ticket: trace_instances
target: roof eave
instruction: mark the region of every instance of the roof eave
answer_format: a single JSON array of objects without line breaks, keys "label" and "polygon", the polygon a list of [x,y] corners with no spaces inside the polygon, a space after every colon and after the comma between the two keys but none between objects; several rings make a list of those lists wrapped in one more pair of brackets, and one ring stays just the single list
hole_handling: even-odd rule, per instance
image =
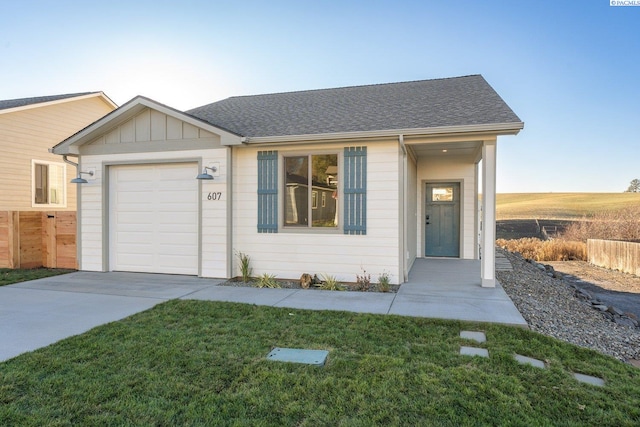
[{"label": "roof eave", "polygon": [[408,136],[418,135],[431,136],[451,134],[476,133],[491,133],[497,135],[517,135],[524,126],[524,122],[509,122],[503,123],[449,126],[418,128],[378,130],[372,131],[340,132],[316,134],[285,135],[281,136],[251,137],[244,138],[243,142],[247,144],[263,144],[297,142],[312,142],[330,140],[370,138],[390,137],[399,135]]}]

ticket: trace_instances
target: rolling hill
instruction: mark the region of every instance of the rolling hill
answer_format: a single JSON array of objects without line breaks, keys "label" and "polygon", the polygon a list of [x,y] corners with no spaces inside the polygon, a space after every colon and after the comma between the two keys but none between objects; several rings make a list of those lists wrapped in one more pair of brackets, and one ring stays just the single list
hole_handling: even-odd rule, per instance
[{"label": "rolling hill", "polygon": [[503,193],[497,195],[497,220],[516,219],[549,219],[576,220],[591,216],[599,212],[610,210],[616,210],[631,206],[640,206],[640,193]]}]

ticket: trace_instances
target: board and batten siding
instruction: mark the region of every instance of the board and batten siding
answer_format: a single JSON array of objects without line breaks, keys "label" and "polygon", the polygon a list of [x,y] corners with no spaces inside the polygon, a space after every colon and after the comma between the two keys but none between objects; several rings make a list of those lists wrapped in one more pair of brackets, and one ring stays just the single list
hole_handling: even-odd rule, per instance
[{"label": "board and batten siding", "polygon": [[417,223],[419,236],[418,241],[418,256],[424,256],[425,248],[425,232],[424,228],[425,208],[425,184],[429,182],[460,182],[461,190],[461,207],[460,234],[461,238],[460,257],[464,259],[474,259],[476,254],[475,217],[476,202],[475,197],[476,191],[475,162],[465,157],[454,157],[437,156],[433,157],[422,157],[418,158],[417,179],[419,185],[416,196],[419,201],[418,208],[418,219]]},{"label": "board and batten siding", "polygon": [[[51,147],[112,111],[114,106],[106,103],[100,96],[77,99],[72,99],[53,104],[20,109],[3,113],[0,110],[0,145],[2,152],[0,159],[0,210],[27,211],[63,210],[70,211],[76,209],[76,196],[75,187],[67,182],[75,176],[75,168],[63,163],[62,157],[48,152]],[[32,207],[32,160],[64,164],[66,171],[66,207],[54,207],[48,206]]]},{"label": "board and batten siding", "polygon": [[[109,215],[115,214],[104,205],[108,202],[108,173],[111,166],[131,164],[196,163],[199,167],[215,165],[218,169],[212,181],[199,181],[199,275],[203,277],[215,277],[224,278],[229,276],[230,262],[228,246],[230,225],[228,212],[229,192],[229,163],[230,149],[220,146],[220,140],[218,136],[156,111],[147,109],[133,118],[83,146],[81,153],[81,170],[95,170],[95,176],[89,178],[87,184],[80,185],[81,197],[81,209],[79,213],[80,235],[80,269],[91,271],[108,271],[110,267],[109,252]],[[166,139],[157,139],[159,134]]]},{"label": "board and batten siding", "polygon": [[[307,230],[299,231],[279,227],[278,233],[258,233],[257,163],[258,151],[274,150],[274,147],[265,148],[243,147],[234,149],[232,158],[234,171],[233,194],[234,252],[243,252],[249,256],[254,275],[266,273],[285,279],[297,279],[304,273],[334,275],[339,281],[355,282],[357,274],[370,273],[374,282],[382,272],[389,273],[393,284],[402,280],[399,259],[399,236],[398,231],[399,212],[398,175],[398,141],[367,143],[351,142],[350,147],[367,146],[367,225],[366,234],[356,235],[343,234],[342,227],[332,232]],[[344,144],[307,144],[302,146],[277,146],[279,161],[279,184],[278,203],[282,204],[282,155],[325,153],[336,152],[339,156],[339,170],[343,170],[343,161]],[[234,256],[234,276],[240,274],[237,260]],[[278,224],[282,224],[282,209],[279,209]],[[344,178],[339,175],[339,181]]]}]

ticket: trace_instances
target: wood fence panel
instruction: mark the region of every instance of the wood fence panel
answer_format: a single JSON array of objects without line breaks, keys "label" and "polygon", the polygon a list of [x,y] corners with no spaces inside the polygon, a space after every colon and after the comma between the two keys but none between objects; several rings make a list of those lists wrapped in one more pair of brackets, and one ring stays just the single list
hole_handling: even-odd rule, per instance
[{"label": "wood fence panel", "polygon": [[0,268],[12,268],[13,263],[12,258],[10,252],[10,244],[12,232],[13,227],[10,223],[10,217],[11,213],[7,211],[0,211]]},{"label": "wood fence panel", "polygon": [[40,267],[77,269],[76,251],[76,212],[28,212],[0,211],[0,268],[35,268]]},{"label": "wood fence panel", "polygon": [[77,269],[77,239],[76,212],[57,212],[55,220],[56,228],[56,268],[62,268]]},{"label": "wood fence panel", "polygon": [[589,262],[594,265],[623,272],[640,276],[640,243],[592,239],[587,240],[587,250]]},{"label": "wood fence panel", "polygon": [[20,252],[20,263],[19,268],[36,268],[42,266],[42,212],[30,212],[24,211],[19,213],[19,230]]}]

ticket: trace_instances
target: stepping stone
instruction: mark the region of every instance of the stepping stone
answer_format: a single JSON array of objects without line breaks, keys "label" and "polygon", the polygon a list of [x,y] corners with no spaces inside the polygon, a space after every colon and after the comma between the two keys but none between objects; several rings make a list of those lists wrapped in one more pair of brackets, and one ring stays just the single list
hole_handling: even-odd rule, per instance
[{"label": "stepping stone", "polygon": [[486,336],[484,332],[466,331],[461,331],[460,334],[460,338],[467,339],[475,341],[479,343],[482,343],[486,342]]},{"label": "stepping stone", "polygon": [[487,349],[471,347],[461,346],[460,349],[460,355],[473,356],[478,356],[488,358],[489,354]]},{"label": "stepping stone", "polygon": [[537,368],[544,369],[545,369],[545,365],[544,362],[537,359],[524,356],[523,355],[515,354],[514,356],[515,360],[519,362],[521,364],[525,364],[530,365]]},{"label": "stepping stone", "polygon": [[589,384],[596,386],[601,387],[605,386],[605,382],[604,380],[600,378],[587,375],[583,374],[575,373],[573,375],[575,379],[581,382]]},{"label": "stepping stone", "polygon": [[309,365],[323,366],[325,363],[329,352],[325,350],[311,350],[299,349],[281,348],[275,347],[267,356],[268,361],[269,360],[294,363],[311,364]]}]

